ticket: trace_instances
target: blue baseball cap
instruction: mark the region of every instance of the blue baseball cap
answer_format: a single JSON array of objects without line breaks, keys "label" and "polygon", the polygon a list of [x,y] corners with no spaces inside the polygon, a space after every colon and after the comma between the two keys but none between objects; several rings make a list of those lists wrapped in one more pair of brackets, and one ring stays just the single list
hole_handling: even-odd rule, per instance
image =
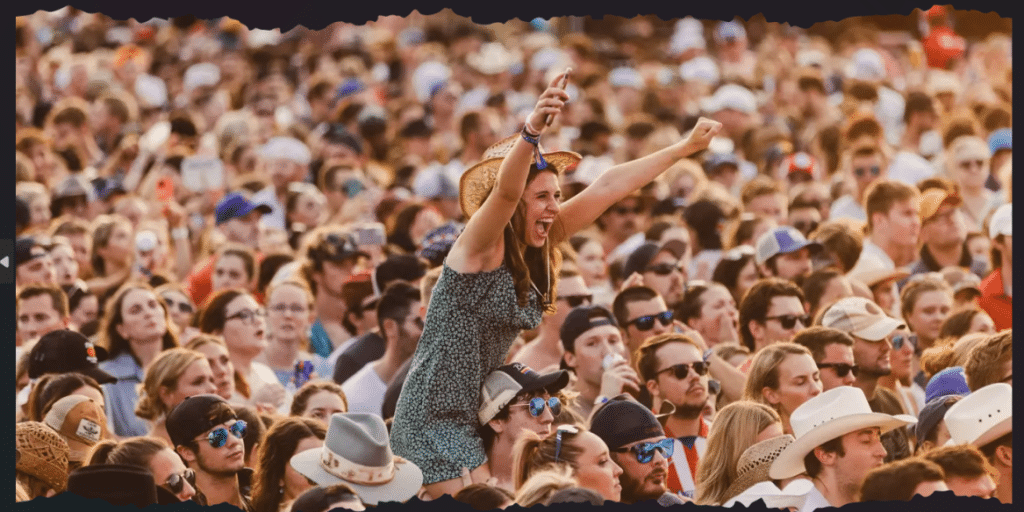
[{"label": "blue baseball cap", "polygon": [[265,204],[258,204],[250,202],[245,196],[237,192],[233,192],[228,194],[218,202],[215,210],[216,224],[220,225],[232,219],[246,216],[254,210],[264,214],[271,213],[271,207]]},{"label": "blue baseball cap", "polygon": [[959,366],[954,366],[942,370],[933,375],[927,384],[925,389],[926,397],[925,403],[928,403],[937,398],[953,395],[964,396],[971,393],[966,381],[966,377],[964,368]]},{"label": "blue baseball cap", "polygon": [[988,141],[990,152],[993,154],[1001,150],[1012,150],[1012,128],[1004,128],[995,131],[990,134]]},{"label": "blue baseball cap", "polygon": [[758,264],[763,264],[773,256],[794,252],[807,247],[812,253],[819,251],[822,247],[819,243],[807,240],[801,232],[792,226],[780,226],[765,233],[756,241],[756,254],[755,259]]}]

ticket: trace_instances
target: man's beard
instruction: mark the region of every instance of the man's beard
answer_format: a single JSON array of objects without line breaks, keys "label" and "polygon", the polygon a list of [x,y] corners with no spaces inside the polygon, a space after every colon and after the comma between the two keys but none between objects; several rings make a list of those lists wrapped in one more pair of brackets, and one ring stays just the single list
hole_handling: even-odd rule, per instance
[{"label": "man's beard", "polygon": [[706,398],[700,405],[686,404],[673,404],[675,407],[675,411],[673,412],[673,416],[683,419],[694,419],[699,417],[704,410],[708,400]]},{"label": "man's beard", "polygon": [[[620,477],[620,481],[622,488],[620,501],[627,504],[631,504],[644,501],[657,499],[666,492],[667,473],[659,468],[653,471],[642,480],[636,480],[631,477],[627,473],[623,473]],[[662,483],[656,486],[647,484],[654,479],[650,477],[660,477]]]}]

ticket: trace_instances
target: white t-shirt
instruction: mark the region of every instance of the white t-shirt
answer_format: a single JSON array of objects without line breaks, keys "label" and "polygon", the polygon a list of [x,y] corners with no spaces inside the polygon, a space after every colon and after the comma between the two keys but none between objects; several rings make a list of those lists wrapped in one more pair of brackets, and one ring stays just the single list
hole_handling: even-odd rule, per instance
[{"label": "white t-shirt", "polygon": [[366,365],[343,384],[342,388],[348,402],[349,412],[362,412],[382,415],[382,406],[388,383],[383,382],[374,369],[372,363]]},{"label": "white t-shirt", "polygon": [[887,172],[890,179],[914,186],[921,181],[936,175],[936,171],[930,162],[919,155],[908,151],[900,151],[896,155]]},{"label": "white t-shirt", "polygon": [[849,218],[865,222],[867,221],[866,210],[850,195],[844,195],[838,199],[832,204],[829,215],[830,220],[842,218]]},{"label": "white t-shirt", "polygon": [[262,217],[264,224],[268,226],[282,229],[286,229],[285,210],[284,206],[279,202],[273,186],[269,186],[252,195],[251,202],[258,204],[266,204],[271,208],[271,212]]}]

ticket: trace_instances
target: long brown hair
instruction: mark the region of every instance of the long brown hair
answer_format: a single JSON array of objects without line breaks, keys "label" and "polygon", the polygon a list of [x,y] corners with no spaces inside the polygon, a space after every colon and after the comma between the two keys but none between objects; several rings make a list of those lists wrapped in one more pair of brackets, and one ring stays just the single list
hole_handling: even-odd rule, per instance
[{"label": "long brown hair", "polygon": [[[504,229],[504,262],[512,275],[519,306],[524,306],[528,304],[531,289],[532,271],[540,274],[541,283],[547,283],[547,286],[538,286],[542,293],[547,294],[547,303],[543,305],[545,312],[554,312],[559,275],[562,264],[562,252],[557,246],[546,241],[544,247],[538,249],[528,246],[525,241],[526,202],[521,198],[510,222]],[[531,164],[526,183],[527,187],[542,172],[551,172],[558,176],[558,172],[550,167],[540,171],[535,164]],[[556,216],[556,225],[552,226],[551,232],[564,232],[564,226]]]},{"label": "long brown hair", "polygon": [[277,512],[283,495],[283,489],[280,484],[285,474],[286,467],[296,450],[299,443],[306,438],[313,437],[324,441],[327,428],[319,421],[307,418],[290,417],[274,423],[270,428],[259,447],[256,477],[253,483],[251,504],[253,512]]},{"label": "long brown hair", "polygon": [[137,290],[148,291],[157,297],[157,301],[163,309],[166,331],[162,338],[162,350],[178,347],[179,343],[172,324],[173,324],[166,306],[154,289],[147,284],[139,282],[129,282],[118,289],[110,301],[106,302],[106,310],[101,322],[97,345],[104,347],[109,352],[109,359],[117,358],[122,352],[127,352],[137,359],[131,349],[129,341],[121,336],[117,329],[123,320],[122,307],[125,298],[130,291]]}]

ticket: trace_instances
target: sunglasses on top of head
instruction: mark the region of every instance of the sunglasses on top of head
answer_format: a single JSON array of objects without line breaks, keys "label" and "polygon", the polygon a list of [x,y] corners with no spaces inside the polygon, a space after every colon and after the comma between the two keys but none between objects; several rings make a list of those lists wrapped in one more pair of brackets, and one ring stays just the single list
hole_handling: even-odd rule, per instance
[{"label": "sunglasses on top of head", "polygon": [[674,451],[674,439],[667,438],[656,442],[645,442],[639,443],[630,447],[625,447],[612,450],[617,453],[624,453],[631,452],[635,454],[638,462],[644,464],[651,462],[656,451],[660,451],[665,459],[672,458]]},{"label": "sunglasses on top of head", "polygon": [[652,329],[657,321],[663,326],[668,326],[673,320],[673,311],[664,311],[664,312],[653,315],[639,317],[626,323],[626,326],[633,325],[640,331],[648,331]]}]

